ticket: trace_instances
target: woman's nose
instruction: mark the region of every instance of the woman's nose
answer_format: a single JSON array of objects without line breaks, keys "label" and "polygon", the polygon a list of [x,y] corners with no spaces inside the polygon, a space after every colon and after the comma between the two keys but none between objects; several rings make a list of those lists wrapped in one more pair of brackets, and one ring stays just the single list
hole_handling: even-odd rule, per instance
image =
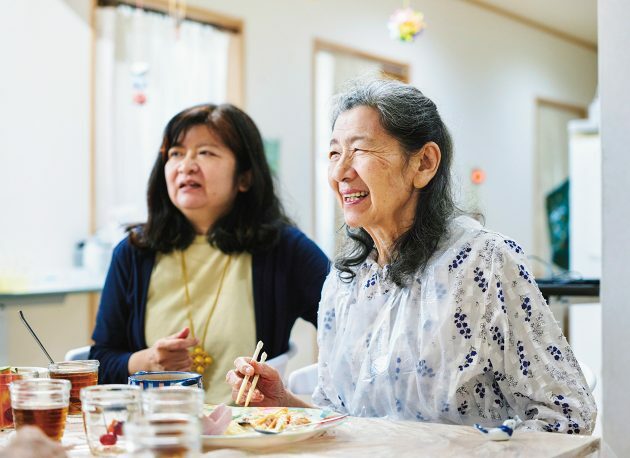
[{"label": "woman's nose", "polygon": [[332,162],[329,167],[329,174],[332,179],[338,182],[340,182],[352,179],[356,174],[355,170],[352,163],[351,158],[343,154],[336,162]]},{"label": "woman's nose", "polygon": [[188,152],[185,156],[181,161],[179,165],[179,171],[182,173],[189,173],[198,170],[198,166],[195,155],[194,157],[192,152]]}]

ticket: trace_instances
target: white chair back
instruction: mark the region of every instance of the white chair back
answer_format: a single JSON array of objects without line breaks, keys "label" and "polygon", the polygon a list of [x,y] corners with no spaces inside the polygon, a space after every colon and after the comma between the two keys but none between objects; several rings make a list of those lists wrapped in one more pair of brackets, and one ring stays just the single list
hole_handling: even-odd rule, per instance
[{"label": "white chair back", "polygon": [[299,395],[312,395],[317,385],[317,363],[316,363],[297,369],[289,374],[287,388],[293,393]]},{"label": "white chair back", "polygon": [[597,384],[597,377],[591,368],[586,364],[582,361],[577,360],[580,366],[588,386],[592,393]]},{"label": "white chair back", "polygon": [[286,353],[276,356],[276,357],[266,361],[266,363],[275,368],[280,374],[284,381],[286,379],[285,374],[287,365],[290,358],[294,356],[297,352],[297,345],[293,341],[289,341],[289,349]]},{"label": "white chair back", "polygon": [[87,360],[89,356],[90,346],[84,346],[69,350],[65,355],[64,360],[67,361],[83,360]]}]

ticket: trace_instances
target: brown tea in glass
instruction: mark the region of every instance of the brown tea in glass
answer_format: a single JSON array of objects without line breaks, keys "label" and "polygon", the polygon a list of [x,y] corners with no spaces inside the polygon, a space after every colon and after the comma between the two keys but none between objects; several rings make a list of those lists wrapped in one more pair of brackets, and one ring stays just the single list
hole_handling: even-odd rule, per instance
[{"label": "brown tea in glass", "polygon": [[22,379],[39,378],[44,370],[45,376],[49,375],[46,369],[35,367],[7,367],[0,368],[0,430],[14,427],[13,418],[9,388],[9,384],[14,381]]},{"label": "brown tea in glass", "polygon": [[49,364],[49,370],[51,379],[64,379],[71,382],[70,401],[68,415],[80,415],[82,411],[81,406],[80,389],[89,386],[97,385],[98,381],[98,373],[99,361],[95,360],[78,360],[76,361],[68,361],[53,363]]},{"label": "brown tea in glass", "polygon": [[38,427],[49,437],[55,440],[60,441],[64,433],[69,401],[70,383],[66,380],[38,379],[28,379],[13,382],[10,386],[10,395],[14,421],[16,429],[29,425]]},{"label": "brown tea in glass", "polygon": [[13,416],[16,428],[27,425],[34,425],[38,427],[49,437],[57,441],[61,441],[65,428],[66,419],[68,412],[68,407],[60,407],[56,408],[28,409],[13,408]]},{"label": "brown tea in glass", "polygon": [[6,372],[8,373],[0,373],[0,430],[12,428],[14,424],[9,389],[9,384],[14,381],[18,380],[23,377],[19,374],[12,373]]}]

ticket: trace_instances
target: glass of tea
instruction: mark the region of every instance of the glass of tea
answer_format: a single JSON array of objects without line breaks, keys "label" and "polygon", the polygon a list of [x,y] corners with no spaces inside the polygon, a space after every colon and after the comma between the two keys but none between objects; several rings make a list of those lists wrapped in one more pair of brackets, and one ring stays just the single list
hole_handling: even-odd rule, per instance
[{"label": "glass of tea", "polygon": [[71,382],[69,415],[81,415],[81,407],[80,390],[85,387],[90,386],[97,385],[98,381],[98,374],[99,360],[78,360],[76,361],[68,361],[52,363],[48,367],[51,379],[65,379]]},{"label": "glass of tea", "polygon": [[83,388],[80,393],[83,413],[84,426],[88,444],[92,454],[99,456],[110,456],[130,452],[129,437],[126,433],[126,425],[137,416],[141,415],[140,387],[128,385],[97,385]]},{"label": "glass of tea", "polygon": [[47,436],[60,442],[64,432],[69,402],[70,388],[71,384],[66,380],[38,379],[24,379],[12,382],[9,388],[14,421],[16,429],[29,425],[38,426]]},{"label": "glass of tea", "polygon": [[48,372],[45,368],[31,367],[7,367],[0,369],[0,430],[14,427],[13,426],[13,419],[12,412],[9,389],[9,384],[15,380],[36,378],[48,376]]},{"label": "glass of tea", "polygon": [[128,424],[125,432],[129,435],[131,443],[131,451],[130,456],[137,458],[188,458],[199,457],[201,452],[201,429],[199,417],[187,414],[169,412],[165,413],[158,413],[144,414]]},{"label": "glass of tea", "polygon": [[9,384],[22,378],[21,374],[8,372],[0,374],[0,430],[11,428],[14,426],[9,389]]}]

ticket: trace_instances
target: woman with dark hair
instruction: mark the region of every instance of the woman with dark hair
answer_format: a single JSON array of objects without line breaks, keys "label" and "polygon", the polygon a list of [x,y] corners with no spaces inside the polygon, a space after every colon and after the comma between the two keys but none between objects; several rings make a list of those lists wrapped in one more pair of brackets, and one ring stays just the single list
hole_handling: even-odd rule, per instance
[{"label": "woman with dark hair", "polygon": [[203,375],[207,402],[217,403],[229,400],[230,390],[223,382],[224,375],[237,356],[254,348],[257,340],[262,340],[270,359],[287,351],[291,329],[296,319],[300,317],[316,325],[318,301],[329,263],[322,251],[292,224],[282,210],[265,157],[260,133],[249,116],[233,105],[207,105],[191,107],[178,114],[168,122],[148,184],[148,221],[130,229],[129,237],[116,247],[101,298],[90,356],[100,361],[99,382],[104,383],[126,383],[128,375],[138,371],[175,370],[195,370]]},{"label": "woman with dark hair", "polygon": [[[434,103],[414,87],[397,82],[377,80],[359,85],[338,96],[333,115],[333,130],[329,153],[329,182],[343,210],[349,239],[344,253],[340,254],[323,287],[319,313],[318,340],[319,348],[318,385],[312,397],[317,405],[359,416],[373,416],[457,424],[496,426],[515,415],[524,420],[520,428],[580,434],[591,434],[596,416],[595,403],[578,364],[526,266],[523,250],[512,240],[482,227],[477,221],[456,210],[450,190],[451,139]],[[303,404],[283,387],[275,370],[242,356],[227,377],[235,393],[246,374],[260,373],[253,405],[299,405]]]}]

